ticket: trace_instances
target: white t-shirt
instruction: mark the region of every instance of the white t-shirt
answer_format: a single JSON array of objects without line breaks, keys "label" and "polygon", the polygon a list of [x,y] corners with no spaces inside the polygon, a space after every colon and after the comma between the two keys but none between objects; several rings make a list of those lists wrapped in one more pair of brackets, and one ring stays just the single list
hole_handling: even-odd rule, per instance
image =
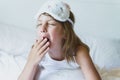
[{"label": "white t-shirt", "polygon": [[45,77],[48,77],[46,76],[56,71],[63,70],[75,69],[79,68],[79,65],[77,63],[70,61],[72,62],[68,63],[67,60],[64,60],[60,61],[54,60],[50,57],[48,53],[47,53],[43,59],[40,63],[40,66],[44,67],[41,69],[43,69],[40,75],[39,80],[44,80]]}]

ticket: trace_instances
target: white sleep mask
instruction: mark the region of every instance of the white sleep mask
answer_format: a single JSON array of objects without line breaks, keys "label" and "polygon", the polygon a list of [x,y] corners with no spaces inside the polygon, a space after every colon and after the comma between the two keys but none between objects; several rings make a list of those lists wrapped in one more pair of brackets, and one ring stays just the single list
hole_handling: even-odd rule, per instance
[{"label": "white sleep mask", "polygon": [[73,22],[70,18],[69,20],[70,13],[70,9],[69,5],[65,3],[60,0],[48,0],[48,2],[47,2],[42,6],[38,12],[36,17],[38,18],[40,14],[45,13],[45,12],[52,16],[53,18],[59,21],[63,22],[68,21],[73,25]]}]

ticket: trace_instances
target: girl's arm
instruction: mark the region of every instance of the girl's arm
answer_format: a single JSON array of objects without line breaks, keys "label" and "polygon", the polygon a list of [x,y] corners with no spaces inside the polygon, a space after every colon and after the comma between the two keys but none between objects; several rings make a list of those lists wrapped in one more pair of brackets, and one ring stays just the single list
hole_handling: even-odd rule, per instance
[{"label": "girl's arm", "polygon": [[19,80],[35,80],[36,75],[38,70],[40,70],[39,67],[40,69],[39,64],[40,62],[49,49],[49,41],[48,43],[46,38],[38,41],[36,41],[36,42],[32,48],[28,57],[27,63],[26,64],[23,70],[18,79]]},{"label": "girl's arm", "polygon": [[32,65],[28,63],[27,62],[23,70],[18,79],[19,80],[35,80],[35,76],[39,67],[40,66],[34,65]]},{"label": "girl's arm", "polygon": [[76,61],[80,66],[82,70],[84,75],[85,75],[85,79],[88,80],[101,80],[101,78],[94,65],[88,52],[85,47],[80,47],[80,48],[77,52],[76,57]]}]

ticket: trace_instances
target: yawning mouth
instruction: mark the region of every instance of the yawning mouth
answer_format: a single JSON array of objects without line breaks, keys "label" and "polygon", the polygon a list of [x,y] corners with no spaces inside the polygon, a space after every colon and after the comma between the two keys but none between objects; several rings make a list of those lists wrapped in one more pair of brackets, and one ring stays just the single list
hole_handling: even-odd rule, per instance
[{"label": "yawning mouth", "polygon": [[47,39],[47,43],[49,41],[48,37]]},{"label": "yawning mouth", "polygon": [[47,42],[51,40],[50,39],[46,37],[43,37],[43,39],[47,38]]}]

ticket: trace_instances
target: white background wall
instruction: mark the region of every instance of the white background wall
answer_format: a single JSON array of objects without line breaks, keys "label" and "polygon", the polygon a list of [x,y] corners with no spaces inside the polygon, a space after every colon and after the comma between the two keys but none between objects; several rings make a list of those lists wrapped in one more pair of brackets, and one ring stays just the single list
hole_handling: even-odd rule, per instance
[{"label": "white background wall", "polygon": [[[71,8],[74,13],[76,18],[75,30],[79,35],[79,33],[92,35],[94,36],[98,36],[110,38],[119,38],[120,40],[120,0],[63,0],[67,2],[71,5]],[[9,24],[15,25],[19,27],[24,27],[32,29],[35,29],[35,25],[36,25],[34,20],[34,16],[37,12],[40,7],[46,0],[0,0],[0,22],[3,22]]]}]

